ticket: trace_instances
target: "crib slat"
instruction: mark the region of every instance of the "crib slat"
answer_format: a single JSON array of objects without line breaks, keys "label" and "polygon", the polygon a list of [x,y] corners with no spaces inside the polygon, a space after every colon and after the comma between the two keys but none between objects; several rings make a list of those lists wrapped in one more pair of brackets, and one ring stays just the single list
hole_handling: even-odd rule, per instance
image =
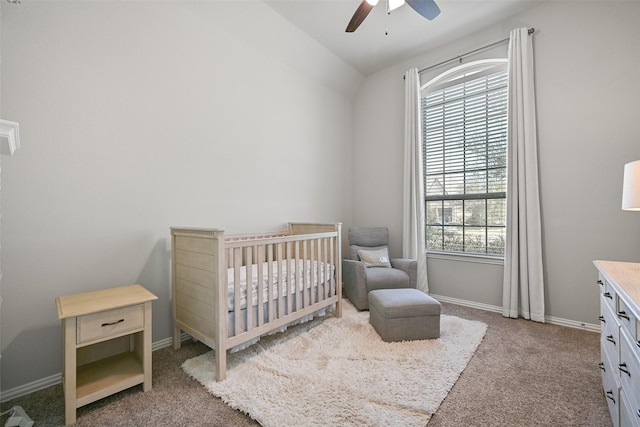
[{"label": "crib slat", "polygon": [[332,287],[334,292],[330,292],[330,295],[331,296],[335,295],[336,291],[335,283],[336,283],[333,273],[333,269],[331,268],[335,263],[335,255],[334,251],[335,245],[335,240],[332,236],[330,239],[330,263],[328,267],[328,271],[327,275],[328,279],[326,279],[330,284],[330,291]]},{"label": "crib slat", "polygon": [[241,280],[240,271],[242,263],[242,254],[241,249],[238,248],[234,250],[233,264],[234,284],[234,328],[235,334],[233,335],[238,335],[240,332],[241,308]]},{"label": "crib slat", "polygon": [[268,300],[269,322],[275,320],[273,292],[274,288],[274,275],[273,268],[274,260],[273,245],[269,243],[268,248],[268,255],[267,259],[268,265],[268,273],[267,284]]},{"label": "crib slat", "polygon": [[328,296],[327,294],[326,273],[326,269],[328,265],[328,261],[327,256],[328,254],[327,239],[323,238],[321,242],[322,246],[322,256],[320,264],[318,268],[318,276],[319,274],[318,280],[321,292],[322,292],[322,300],[326,300]]},{"label": "crib slat", "polygon": [[258,269],[257,278],[258,284],[257,288],[258,296],[257,324],[259,326],[263,325],[264,321],[264,273],[262,265],[265,259],[264,245],[257,245],[257,257]]},{"label": "crib slat", "polygon": [[302,297],[301,295],[304,291],[303,283],[304,285],[304,276],[301,277],[299,273],[301,270],[301,265],[303,265],[304,261],[300,259],[300,242],[296,241],[294,245],[295,269],[295,285],[294,290],[296,311],[301,309],[302,305]]},{"label": "crib slat", "polygon": [[304,261],[302,269],[303,269],[302,278],[302,303],[301,307],[305,308],[310,305],[309,301],[309,297],[307,295],[307,289],[311,289],[308,286],[309,281],[308,276],[309,272],[308,261],[308,249],[307,244],[305,241],[302,246],[302,257]]},{"label": "crib slat", "polygon": [[285,283],[283,295],[287,298],[287,308],[286,313],[291,315],[292,305],[292,297],[291,288],[295,280],[295,272],[292,268],[292,249],[291,242],[286,242],[286,276],[282,277]]},{"label": "crib slat", "polygon": [[330,252],[331,250],[330,239],[326,238],[324,240],[324,252],[325,252],[323,268],[323,276],[322,280],[325,292],[325,300],[331,296],[331,288],[329,280],[330,278],[329,274],[330,270],[331,263]]},{"label": "crib slat", "polygon": [[323,301],[325,299],[324,286],[322,279],[324,264],[326,253],[326,249],[324,246],[324,239],[318,239],[318,261],[316,269],[317,276],[316,277],[318,293],[319,297],[319,301]]},{"label": "crib slat", "polygon": [[246,331],[250,330],[253,326],[253,245],[245,249],[246,252],[245,257],[246,281]]},{"label": "crib slat", "polygon": [[309,282],[310,286],[309,291],[311,295],[309,298],[309,303],[312,305],[318,302],[318,296],[315,291],[313,287],[314,264],[316,260],[316,254],[315,245],[313,244],[313,240],[309,241],[309,246],[311,250],[309,253]]},{"label": "crib slat", "polygon": [[321,301],[325,298],[320,287],[320,275],[322,272],[322,265],[321,261],[322,253],[322,247],[321,243],[322,243],[320,239],[316,239],[316,244],[318,248],[318,259],[316,265],[316,281],[318,284],[318,286],[316,286],[316,291],[318,296],[318,300],[316,301]]},{"label": "crib slat", "polygon": [[324,295],[324,299],[330,298],[330,287],[328,281],[329,276],[327,274],[330,263],[329,252],[329,239],[325,238],[323,241],[323,263],[321,268],[322,276],[322,280]]},{"label": "crib slat", "polygon": [[284,303],[283,296],[284,298],[283,283],[283,264],[283,243],[279,243],[276,245],[277,271],[278,279],[277,281],[278,309],[278,318],[282,318],[284,315]]}]

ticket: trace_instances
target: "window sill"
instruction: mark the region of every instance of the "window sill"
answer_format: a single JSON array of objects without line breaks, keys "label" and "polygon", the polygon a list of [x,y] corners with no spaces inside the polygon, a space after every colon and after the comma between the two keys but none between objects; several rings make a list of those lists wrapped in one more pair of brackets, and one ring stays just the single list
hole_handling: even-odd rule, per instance
[{"label": "window sill", "polygon": [[466,262],[497,265],[504,265],[504,256],[498,256],[475,254],[434,251],[427,251],[427,259],[441,259],[453,261]]}]

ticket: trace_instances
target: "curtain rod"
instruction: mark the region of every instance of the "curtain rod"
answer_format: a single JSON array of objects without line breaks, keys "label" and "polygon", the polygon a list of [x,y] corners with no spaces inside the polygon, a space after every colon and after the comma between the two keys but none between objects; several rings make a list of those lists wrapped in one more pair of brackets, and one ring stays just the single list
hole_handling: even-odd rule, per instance
[{"label": "curtain rod", "polygon": [[[480,52],[509,41],[509,38],[506,38],[487,45],[465,53],[449,59],[436,64],[419,70],[418,73],[419,74],[432,69],[448,63],[453,61],[458,60],[462,61],[463,58],[472,54]],[[535,32],[535,28],[528,29],[529,36]]]}]

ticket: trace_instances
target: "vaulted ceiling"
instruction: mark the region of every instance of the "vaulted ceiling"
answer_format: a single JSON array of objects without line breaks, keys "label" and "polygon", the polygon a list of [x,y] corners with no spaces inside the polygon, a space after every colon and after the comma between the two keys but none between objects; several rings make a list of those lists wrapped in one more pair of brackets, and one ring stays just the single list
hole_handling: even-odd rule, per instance
[{"label": "vaulted ceiling", "polygon": [[346,26],[362,0],[266,0],[267,4],[274,10],[360,72],[366,75],[384,68],[394,63],[414,56],[487,27],[544,1],[545,0],[435,0],[442,12],[432,21],[425,19],[407,5],[401,7],[387,14],[387,0],[380,0],[357,30],[353,33],[345,33]]}]

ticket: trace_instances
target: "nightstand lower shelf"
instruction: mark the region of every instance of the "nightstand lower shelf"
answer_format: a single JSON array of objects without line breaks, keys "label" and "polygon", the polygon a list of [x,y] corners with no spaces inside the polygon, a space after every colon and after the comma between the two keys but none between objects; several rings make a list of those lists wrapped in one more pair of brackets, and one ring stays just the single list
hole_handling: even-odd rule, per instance
[{"label": "nightstand lower shelf", "polygon": [[137,385],[144,383],[144,371],[143,366],[136,353],[132,352],[120,354],[85,365],[78,367],[77,372],[76,398],[78,407],[82,406]]}]

